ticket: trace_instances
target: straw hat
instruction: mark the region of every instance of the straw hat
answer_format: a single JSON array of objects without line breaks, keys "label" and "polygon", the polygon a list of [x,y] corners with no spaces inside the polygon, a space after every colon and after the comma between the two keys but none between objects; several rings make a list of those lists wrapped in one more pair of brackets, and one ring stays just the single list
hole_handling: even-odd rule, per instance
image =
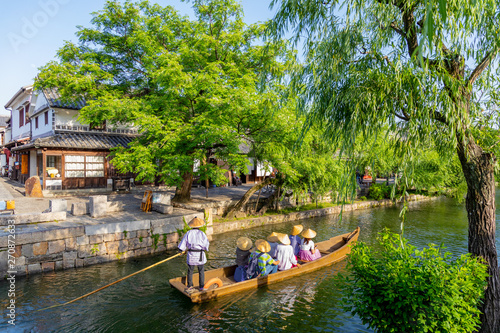
[{"label": "straw hat", "polygon": [[198,228],[203,226],[204,225],[204,221],[201,219],[196,217],[192,219],[188,224],[191,228]]},{"label": "straw hat", "polygon": [[290,245],[291,243],[290,238],[285,234],[281,234],[281,233],[277,235],[279,242],[284,245]]},{"label": "straw hat", "polygon": [[301,233],[303,229],[303,226],[301,225],[294,225],[292,230],[291,235],[293,236],[297,235]]},{"label": "straw hat", "polygon": [[273,242],[273,243],[278,241],[278,233],[274,232],[273,232],[267,237],[267,241],[269,242]]},{"label": "straw hat", "polygon": [[241,237],[237,239],[237,247],[241,250],[245,251],[249,250],[252,246],[252,242],[249,238],[245,237]]},{"label": "straw hat", "polygon": [[302,232],[301,236],[304,238],[312,239],[313,238],[316,236],[316,232],[311,229],[307,229],[306,231]]},{"label": "straw hat", "polygon": [[271,247],[267,241],[263,239],[259,239],[255,241],[255,247],[261,252],[266,252],[266,253],[270,251],[271,249]]}]

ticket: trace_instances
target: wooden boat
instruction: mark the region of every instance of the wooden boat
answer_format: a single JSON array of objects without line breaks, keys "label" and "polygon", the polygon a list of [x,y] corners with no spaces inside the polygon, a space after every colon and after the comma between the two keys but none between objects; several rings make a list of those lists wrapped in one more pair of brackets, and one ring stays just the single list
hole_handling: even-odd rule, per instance
[{"label": "wooden boat", "polygon": [[[239,282],[235,282],[233,278],[234,273],[237,266],[234,265],[207,271],[205,273],[205,282],[213,278],[218,278],[223,282],[223,286],[213,289],[210,288],[201,292],[186,293],[187,283],[187,276],[174,278],[169,280],[171,287],[175,288],[190,299],[195,303],[200,303],[237,292],[249,289],[254,289],[264,285],[275,283],[289,278],[307,273],[327,266],[342,260],[350,251],[350,245],[358,239],[360,229],[359,227],[352,232],[337,236],[316,244],[322,255],[322,257],[311,262],[301,263],[301,268],[297,267],[265,276]],[[193,274],[193,281],[195,284],[198,280],[198,274]]]}]

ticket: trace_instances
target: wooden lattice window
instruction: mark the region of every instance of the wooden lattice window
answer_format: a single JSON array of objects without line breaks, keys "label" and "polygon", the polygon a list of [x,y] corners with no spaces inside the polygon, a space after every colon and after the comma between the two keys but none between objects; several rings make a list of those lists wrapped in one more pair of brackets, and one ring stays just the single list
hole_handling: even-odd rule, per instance
[{"label": "wooden lattice window", "polygon": [[86,178],[104,177],[104,156],[96,156],[74,155],[65,155],[65,174],[66,178],[79,178],[88,177]]}]

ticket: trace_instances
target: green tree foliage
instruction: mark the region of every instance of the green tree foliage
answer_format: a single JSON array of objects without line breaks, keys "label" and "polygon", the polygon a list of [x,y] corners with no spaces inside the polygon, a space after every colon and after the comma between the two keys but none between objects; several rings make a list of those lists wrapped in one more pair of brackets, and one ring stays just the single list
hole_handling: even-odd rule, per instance
[{"label": "green tree foliage", "polygon": [[369,190],[368,197],[375,200],[380,200],[390,198],[392,190],[391,187],[384,184],[376,183],[375,183],[371,185]]},{"label": "green tree foliage", "polygon": [[396,234],[392,234],[386,230],[379,234],[380,251],[376,251],[362,242],[355,244],[348,258],[348,268],[352,274],[342,278],[347,282],[344,303],[347,310],[358,315],[365,324],[379,332],[471,332],[477,329],[480,323],[480,312],[478,308],[486,286],[487,266],[478,259],[468,254],[454,259],[450,253],[442,253],[442,249],[431,244],[420,251],[403,239],[404,246],[400,247],[400,237]]},{"label": "green tree foliage", "polygon": [[121,172],[136,172],[139,179],[151,181],[156,179],[178,187],[175,199],[179,201],[189,200],[193,175],[211,179],[216,183],[225,182],[222,168],[212,163],[203,163],[198,170],[194,169],[195,161],[208,161],[211,157],[225,162],[227,167],[239,171],[246,171],[247,157],[240,153],[240,144],[260,141],[263,135],[276,131],[277,125],[271,121],[280,88],[278,78],[287,66],[289,55],[284,42],[267,46],[261,41],[266,24],[245,25],[241,6],[235,0],[197,0],[193,3],[196,20],[183,17],[172,6],[162,7],[147,1],[129,2],[108,1],[101,11],[94,13],[91,27],[81,27],[77,33],[78,44],[67,42],[58,52],[59,61],[49,63],[41,69],[36,82],[37,88],[56,87],[64,99],[86,98],[87,104],[80,112],[80,118],[85,122],[99,124],[106,120],[110,125],[129,123],[139,128],[140,136],[128,146],[116,150],[112,162]]},{"label": "green tree foliage", "polygon": [[316,128],[305,135],[300,142],[298,137],[295,138],[295,143],[294,148],[288,160],[295,171],[284,179],[284,186],[292,190],[296,193],[307,193],[311,192],[317,205],[318,198],[330,192],[334,194],[340,190],[344,166],[344,161],[339,158],[331,145],[322,138],[320,129]]},{"label": "green tree foliage", "polygon": [[369,169],[374,179],[377,175],[384,176],[399,171],[399,165],[398,161],[394,156],[393,145],[392,147],[390,137],[375,136],[370,140],[363,140],[363,138],[356,139],[356,146],[352,155],[355,168],[363,174],[367,170]]},{"label": "green tree foliage", "polygon": [[279,5],[271,32],[280,37],[290,28],[297,40],[301,40],[305,48],[305,60],[303,65],[297,67],[292,77],[290,96],[299,96],[298,109],[304,110],[308,118],[306,125],[321,124],[325,127],[327,136],[349,156],[353,154],[358,140],[390,135],[394,143],[394,152],[400,160],[404,179],[401,185],[408,186],[417,153],[430,146],[436,146],[440,152],[456,151],[467,187],[466,205],[469,223],[469,252],[485,259],[489,266],[489,281],[483,305],[480,332],[500,332],[500,284],[495,235],[495,222],[494,153],[498,146],[493,125],[497,120],[500,33],[498,29],[500,14],[498,2],[493,0],[468,1],[420,0],[338,0],[326,1],[304,0],[273,0],[272,5]]}]

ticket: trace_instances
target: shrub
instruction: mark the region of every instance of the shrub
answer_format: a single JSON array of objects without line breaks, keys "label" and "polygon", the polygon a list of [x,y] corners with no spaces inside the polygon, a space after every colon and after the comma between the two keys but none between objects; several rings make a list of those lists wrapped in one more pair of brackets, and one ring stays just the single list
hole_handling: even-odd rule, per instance
[{"label": "shrub", "polygon": [[375,183],[371,185],[369,190],[368,197],[373,199],[376,200],[381,200],[385,198],[389,198],[391,193],[391,187],[388,186],[384,184]]},{"label": "shrub", "polygon": [[365,196],[361,196],[360,198],[359,196],[359,200],[364,201],[368,200],[367,199]]},{"label": "shrub", "polygon": [[463,255],[453,260],[450,253],[443,253],[434,244],[420,251],[403,239],[404,248],[400,246],[399,234],[390,234],[387,230],[379,234],[378,239],[383,249],[375,251],[362,242],[355,244],[348,258],[347,268],[350,274],[346,276],[339,276],[342,281],[347,282],[345,296],[343,300],[344,308],[351,313],[360,317],[363,323],[379,332],[471,332],[477,329],[480,323],[480,313],[478,306],[486,288],[487,266],[469,254]]}]

